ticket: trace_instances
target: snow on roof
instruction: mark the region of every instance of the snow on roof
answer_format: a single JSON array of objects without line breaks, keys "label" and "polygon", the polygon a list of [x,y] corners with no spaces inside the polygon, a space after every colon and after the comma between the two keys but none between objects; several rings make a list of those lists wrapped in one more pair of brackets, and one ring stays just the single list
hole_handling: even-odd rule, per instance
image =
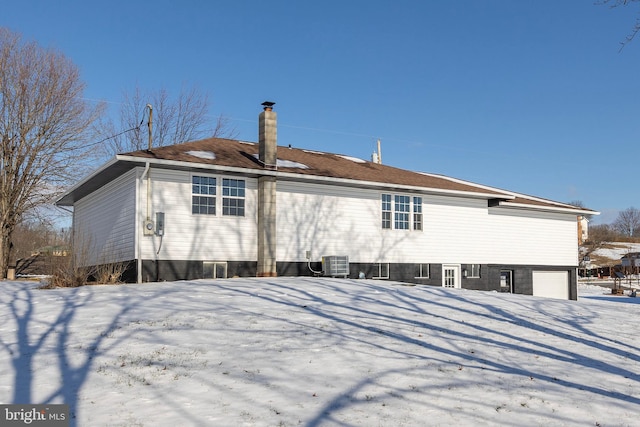
[{"label": "snow on roof", "polygon": [[310,168],[306,165],[293,161],[278,159],[277,160],[277,166],[280,167],[295,168],[306,169]]},{"label": "snow on roof", "polygon": [[216,157],[214,152],[209,151],[186,151],[185,153],[192,156],[205,159],[214,160],[215,160]]},{"label": "snow on roof", "polygon": [[366,161],[362,159],[354,157],[343,155],[339,155],[338,153],[337,157],[338,156],[347,160],[349,160],[358,163],[366,163]]},{"label": "snow on roof", "polygon": [[[280,159],[278,158],[276,161],[276,167],[291,168],[308,169],[310,168],[306,165],[298,162],[293,161]],[[253,157],[257,159],[259,158],[259,154],[254,154]]]}]

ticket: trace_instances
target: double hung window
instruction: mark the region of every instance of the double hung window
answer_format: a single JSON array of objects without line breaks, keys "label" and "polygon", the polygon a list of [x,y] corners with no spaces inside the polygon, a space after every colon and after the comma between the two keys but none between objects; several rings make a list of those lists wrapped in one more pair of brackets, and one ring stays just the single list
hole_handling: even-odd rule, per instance
[{"label": "double hung window", "polygon": [[231,179],[224,178],[222,181],[222,205],[223,215],[228,216],[245,216],[245,180]]},{"label": "double hung window", "polygon": [[391,229],[391,194],[382,194],[382,229]]},{"label": "double hung window", "polygon": [[[216,209],[220,192],[217,186],[220,181],[213,177],[192,175],[192,214],[217,215]],[[221,191],[222,201],[222,216],[245,216],[245,201],[246,185],[245,180],[239,179],[235,179],[223,178]]]},{"label": "double hung window", "polygon": [[192,178],[192,213],[197,214],[216,215],[216,178],[212,177],[198,176],[193,175]]},{"label": "double hung window", "polygon": [[422,230],[422,197],[413,197],[413,230]]},{"label": "double hung window", "polygon": [[410,196],[395,195],[394,214],[394,223],[395,229],[399,229],[408,230],[409,228]]},{"label": "double hung window", "polygon": [[381,223],[382,229],[411,230],[423,231],[422,197],[416,196],[413,197],[406,195],[381,194]]}]

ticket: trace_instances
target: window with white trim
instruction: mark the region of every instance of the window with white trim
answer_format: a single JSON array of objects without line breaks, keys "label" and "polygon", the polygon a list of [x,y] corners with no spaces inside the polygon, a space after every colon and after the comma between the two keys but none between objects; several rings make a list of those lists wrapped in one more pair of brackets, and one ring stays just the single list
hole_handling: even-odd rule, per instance
[{"label": "window with white trim", "polygon": [[226,216],[245,216],[245,180],[223,178],[222,183],[222,213]]},{"label": "window with white trim", "polygon": [[409,228],[410,196],[395,195],[394,200],[394,225],[395,229],[399,229],[408,230]]},{"label": "window with white trim", "polygon": [[382,229],[408,230],[423,231],[422,197],[418,196],[381,194],[381,223]]},{"label": "window with white trim", "polygon": [[193,175],[192,178],[192,213],[197,214],[216,215],[216,177],[197,176]]},{"label": "window with white trim", "polygon": [[429,278],[430,276],[430,264],[417,264],[416,267],[416,274],[415,278]]},{"label": "window with white trim", "polygon": [[469,273],[468,277],[474,278],[478,278],[482,276],[480,276],[481,265],[479,264],[471,264],[469,269]]},{"label": "window with white trim", "polygon": [[373,279],[388,279],[389,277],[389,263],[375,263],[374,266]]},{"label": "window with white trim", "polygon": [[413,230],[422,230],[423,225],[422,222],[422,197],[417,197],[413,196]]},{"label": "window with white trim", "polygon": [[391,194],[382,194],[381,198],[382,204],[382,229],[391,229]]}]

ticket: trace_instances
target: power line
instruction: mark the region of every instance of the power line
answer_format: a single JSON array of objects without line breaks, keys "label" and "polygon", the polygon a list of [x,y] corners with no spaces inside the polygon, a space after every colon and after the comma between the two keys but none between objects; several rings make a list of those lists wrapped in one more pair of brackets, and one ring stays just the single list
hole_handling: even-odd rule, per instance
[{"label": "power line", "polygon": [[133,130],[140,130],[140,128],[142,124],[142,121],[140,124],[134,127],[108,137],[96,142],[89,144],[85,145],[85,147],[89,147],[97,145],[110,139],[112,139],[124,134]]},{"label": "power line", "polygon": [[[126,130],[108,137],[96,142],[89,144],[85,145],[85,147],[89,147],[97,145],[106,141],[117,137],[131,131],[136,130],[140,130],[141,127],[144,122],[144,114],[142,118],[138,125]],[[143,112],[148,108],[148,104],[144,107]]]}]

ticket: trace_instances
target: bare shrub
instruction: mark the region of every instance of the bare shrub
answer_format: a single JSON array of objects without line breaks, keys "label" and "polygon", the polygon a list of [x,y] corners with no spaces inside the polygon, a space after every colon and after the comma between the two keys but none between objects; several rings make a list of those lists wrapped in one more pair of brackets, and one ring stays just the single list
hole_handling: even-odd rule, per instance
[{"label": "bare shrub", "polygon": [[96,271],[95,266],[91,266],[88,261],[90,256],[92,247],[91,238],[80,235],[76,235],[72,240],[71,250],[70,256],[61,259],[59,264],[55,265],[48,284],[42,287],[46,288],[67,287],[77,287],[87,285],[91,277],[95,277]]},{"label": "bare shrub", "polygon": [[54,272],[49,281],[49,285],[44,288],[69,287],[79,287],[87,284],[89,279],[92,275],[90,267],[80,266],[74,265],[73,258],[69,258],[69,262],[57,267]]},{"label": "bare shrub", "polygon": [[128,266],[128,262],[115,262],[111,263],[106,263],[95,267],[95,278],[96,284],[118,284],[122,283],[122,275]]}]

